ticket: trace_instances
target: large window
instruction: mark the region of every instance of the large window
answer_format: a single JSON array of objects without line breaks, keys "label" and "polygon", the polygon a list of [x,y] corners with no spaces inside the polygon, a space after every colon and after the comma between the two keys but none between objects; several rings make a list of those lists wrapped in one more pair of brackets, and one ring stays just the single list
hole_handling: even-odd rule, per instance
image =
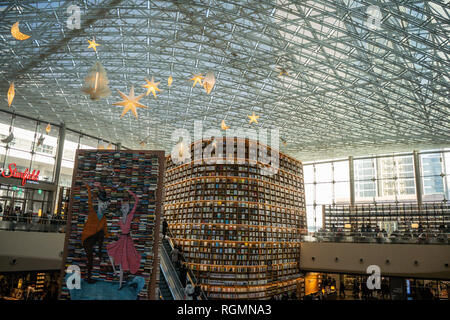
[{"label": "large window", "polygon": [[305,192],[307,212],[308,227],[311,232],[322,227],[323,205],[332,204],[348,203],[350,197],[349,174],[349,162],[345,160],[320,163],[305,164],[304,169]]},{"label": "large window", "polygon": [[450,196],[449,190],[450,186],[450,152],[438,152],[434,153],[425,153],[420,155],[421,171],[423,194],[423,201],[449,200]]},{"label": "large window", "polygon": [[[409,203],[417,201],[415,179],[414,157],[412,153],[395,155],[367,157],[354,159],[354,177],[355,203],[393,203],[398,202]],[[304,163],[305,192],[307,209],[307,217],[309,231],[317,230],[322,224],[322,205],[350,204],[349,162],[345,160],[332,160],[319,163]],[[436,201],[446,201],[450,199],[450,150],[446,149],[441,151],[431,152],[419,152],[420,171],[423,193],[422,198],[423,202]]]}]

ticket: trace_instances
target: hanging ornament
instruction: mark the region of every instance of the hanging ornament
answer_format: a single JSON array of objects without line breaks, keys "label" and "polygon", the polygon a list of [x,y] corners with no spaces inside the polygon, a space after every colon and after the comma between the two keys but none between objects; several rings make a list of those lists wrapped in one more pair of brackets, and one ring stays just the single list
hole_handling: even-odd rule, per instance
[{"label": "hanging ornament", "polygon": [[252,116],[247,116],[251,119],[250,120],[249,124],[254,123],[252,122],[258,123],[257,118],[258,120],[259,116],[256,116],[254,112],[253,112]]},{"label": "hanging ornament", "polygon": [[146,146],[146,142],[145,141],[141,141],[140,143],[141,147],[145,147]]},{"label": "hanging ornament", "polygon": [[108,86],[109,81],[107,76],[106,71],[100,62],[96,62],[93,67],[89,70],[88,74],[85,79],[83,86],[81,90],[86,94],[89,94],[91,100],[98,100],[105,97],[110,96],[111,92]]},{"label": "hanging ornament", "polygon": [[160,82],[155,83],[154,80],[153,76],[151,81],[145,78],[145,81],[148,83],[142,87],[147,88],[147,91],[146,96],[148,96],[151,91],[156,99],[156,91],[162,91],[157,87]]},{"label": "hanging ornament", "polygon": [[102,150],[104,150],[105,149],[103,140],[99,141],[97,148],[97,149]]},{"label": "hanging ornament", "polygon": [[222,130],[226,130],[230,128],[230,127],[226,125],[225,120],[222,120],[221,124],[221,128]]},{"label": "hanging ornament", "polygon": [[47,134],[49,134],[51,130],[51,126],[49,122],[48,125],[47,125],[45,130]]},{"label": "hanging ornament", "polygon": [[202,79],[204,79],[203,75],[201,74],[196,74],[189,80],[194,81],[193,88],[198,82],[201,86],[202,84]]},{"label": "hanging ornament", "polygon": [[285,139],[281,138],[282,143],[285,148],[287,145],[287,143]]},{"label": "hanging ornament", "polygon": [[1,140],[2,143],[6,143],[7,144],[11,142],[14,138],[14,136],[12,132],[10,132],[10,134],[5,138]]},{"label": "hanging ornament", "polygon": [[32,36],[28,35],[24,34],[25,33],[20,32],[19,26],[19,22],[17,22],[13,24],[11,28],[11,33],[14,38],[21,41],[29,39]]},{"label": "hanging ornament", "polygon": [[37,147],[38,147],[43,144],[43,142],[45,138],[43,134],[41,134],[41,135],[38,139],[37,143]]},{"label": "hanging ornament", "polygon": [[136,107],[144,108],[148,108],[148,107],[138,102],[141,98],[145,96],[145,94],[143,94],[137,97],[134,96],[134,87],[132,86],[130,90],[130,92],[129,96],[125,95],[125,94],[118,90],[119,93],[124,100],[120,102],[114,103],[113,104],[113,105],[122,106],[124,107],[122,114],[120,118],[122,118],[130,109],[131,111],[138,120],[138,116],[137,112]]},{"label": "hanging ornament", "polygon": [[101,45],[95,42],[95,38],[94,37],[92,41],[90,40],[86,40],[88,41],[90,45],[89,45],[88,49],[91,48],[95,49],[93,50],[96,51],[96,47]]},{"label": "hanging ornament", "polygon": [[279,67],[278,68],[280,71],[279,76],[283,76],[284,75],[288,76],[288,72],[283,68]]},{"label": "hanging ornament", "polygon": [[173,79],[171,75],[170,75],[168,79],[168,85],[170,88],[173,81]]},{"label": "hanging ornament", "polygon": [[203,82],[203,85],[208,95],[211,92],[215,84],[215,77],[213,73],[214,72],[209,71],[206,75]]},{"label": "hanging ornament", "polygon": [[112,143],[109,143],[106,149],[109,150],[113,150],[113,148]]},{"label": "hanging ornament", "polygon": [[15,96],[15,92],[14,83],[13,81],[10,85],[9,90],[8,88],[7,98],[8,102],[8,106],[11,107],[11,105]]}]

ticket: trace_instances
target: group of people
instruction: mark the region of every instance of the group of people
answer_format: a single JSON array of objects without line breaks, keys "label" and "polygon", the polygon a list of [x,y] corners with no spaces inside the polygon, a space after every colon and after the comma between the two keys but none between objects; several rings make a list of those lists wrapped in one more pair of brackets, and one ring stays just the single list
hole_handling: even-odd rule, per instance
[{"label": "group of people", "polygon": [[298,300],[298,299],[297,295],[295,291],[293,291],[289,293],[287,292],[285,292],[281,294],[272,296],[271,299],[272,300],[279,300],[283,301],[292,300]]},{"label": "group of people", "polygon": [[66,222],[64,218],[60,216],[53,215],[49,212],[45,215],[40,216],[36,213],[30,212],[32,211],[25,212],[17,206],[13,212],[8,205],[2,215],[2,221],[7,221],[19,223],[28,223],[49,224],[56,225],[63,224]]}]

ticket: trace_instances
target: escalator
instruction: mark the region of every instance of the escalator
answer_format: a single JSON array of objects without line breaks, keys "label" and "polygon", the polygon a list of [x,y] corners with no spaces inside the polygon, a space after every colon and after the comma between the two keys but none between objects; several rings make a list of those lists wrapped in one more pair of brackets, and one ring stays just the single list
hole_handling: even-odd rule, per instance
[{"label": "escalator", "polygon": [[[162,240],[161,252],[160,273],[160,294],[163,300],[183,300],[185,297],[185,292],[184,287],[181,283],[179,276],[180,272],[179,268],[175,266],[172,262],[171,258],[171,254],[174,246],[168,238]],[[186,278],[187,282],[192,284],[195,288],[197,281],[194,275],[190,269],[188,269]],[[198,299],[203,300],[207,300],[206,296],[201,289]]]},{"label": "escalator", "polygon": [[174,300],[174,298],[166,281],[163,272],[160,267],[160,278],[159,285],[160,295],[160,299],[165,300]]}]

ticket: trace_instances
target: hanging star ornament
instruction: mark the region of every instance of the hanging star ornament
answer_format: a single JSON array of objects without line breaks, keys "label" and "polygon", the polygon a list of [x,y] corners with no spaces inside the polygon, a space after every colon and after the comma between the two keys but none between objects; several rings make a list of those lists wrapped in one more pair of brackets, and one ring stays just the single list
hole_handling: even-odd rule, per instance
[{"label": "hanging star ornament", "polygon": [[168,86],[171,87],[173,81],[173,77],[170,75],[168,79]]},{"label": "hanging star ornament", "polygon": [[195,74],[190,80],[190,81],[194,81],[193,88],[198,82],[201,86],[202,84],[202,79],[204,79],[203,75],[201,74]]},{"label": "hanging star ornament", "polygon": [[49,123],[46,128],[45,130],[47,134],[49,134],[51,130],[51,126],[50,123]]},{"label": "hanging star ornament", "polygon": [[154,82],[154,78],[152,76],[152,80],[150,82],[149,80],[145,78],[145,81],[148,83],[142,87],[147,88],[147,91],[146,96],[147,96],[151,93],[149,92],[153,93],[154,97],[157,98],[156,93],[156,91],[162,91],[157,87],[160,82]]},{"label": "hanging star ornament", "polygon": [[258,120],[259,116],[256,116],[254,112],[253,112],[252,116],[248,116],[250,120],[249,124],[250,122],[250,124],[254,122],[257,123],[258,123],[257,118]]},{"label": "hanging star ornament", "polygon": [[230,128],[230,127],[226,125],[225,120],[222,120],[221,124],[221,128],[222,130],[226,130]]},{"label": "hanging star ornament", "polygon": [[145,94],[140,95],[137,97],[135,97],[134,92],[134,87],[132,86],[130,90],[130,94],[128,96],[118,90],[118,91],[121,96],[123,100],[124,101],[118,102],[112,104],[118,106],[123,106],[124,108],[122,114],[120,118],[122,118],[130,109],[131,111],[138,120],[138,116],[136,108],[138,107],[141,108],[148,108],[148,107],[138,102],[141,98],[145,96]]},{"label": "hanging star ornament", "polygon": [[88,41],[90,45],[89,45],[88,49],[91,48],[95,49],[93,50],[96,51],[96,47],[101,45],[95,42],[95,37],[92,41],[90,40],[86,40]]},{"label": "hanging star ornament", "polygon": [[8,103],[8,105],[10,108],[13,101],[15,94],[14,82],[13,81],[10,85],[9,89],[8,90],[7,97]]}]

